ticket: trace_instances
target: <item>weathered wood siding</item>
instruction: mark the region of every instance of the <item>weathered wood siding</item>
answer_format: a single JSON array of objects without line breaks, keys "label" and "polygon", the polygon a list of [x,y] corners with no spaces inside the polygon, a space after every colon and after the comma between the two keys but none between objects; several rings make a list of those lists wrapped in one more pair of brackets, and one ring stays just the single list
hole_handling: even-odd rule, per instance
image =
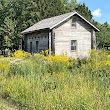
[{"label": "weathered wood siding", "polygon": [[[49,46],[48,41],[48,37],[49,33],[44,31],[42,32],[37,32],[31,33],[26,35],[27,37],[26,41],[27,43],[26,51],[29,52],[31,52],[30,49],[30,42],[32,42],[32,52],[36,53],[37,52],[40,52],[42,50],[47,50]],[[38,51],[37,51],[36,46],[36,41],[38,41]]]},{"label": "weathered wood siding", "polygon": [[[55,54],[58,55],[63,54],[73,57],[88,57],[88,53],[91,48],[91,44],[92,34],[96,35],[95,34],[92,28],[93,27],[91,27],[84,21],[80,18],[76,16],[74,16],[67,21],[54,29],[55,39]],[[71,51],[71,40],[77,40],[77,51],[74,51],[76,52]],[[72,18],[75,18],[76,20],[76,29],[72,28],[71,22],[72,24]]]}]

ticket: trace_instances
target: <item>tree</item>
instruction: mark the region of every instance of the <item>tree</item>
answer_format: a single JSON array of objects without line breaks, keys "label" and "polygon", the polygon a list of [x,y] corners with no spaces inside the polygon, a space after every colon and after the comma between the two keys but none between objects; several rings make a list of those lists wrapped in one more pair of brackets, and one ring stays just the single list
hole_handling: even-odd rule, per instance
[{"label": "tree", "polygon": [[61,0],[64,7],[64,13],[66,13],[74,11],[77,6],[77,4],[76,0]]},{"label": "tree", "polygon": [[14,44],[12,42],[14,39],[14,22],[8,17],[7,16],[4,20],[4,23],[1,27],[2,33],[4,36],[3,40],[3,44],[1,44],[5,47],[10,47]]},{"label": "tree", "polygon": [[100,28],[100,32],[96,33],[97,40],[97,44],[99,48],[103,48],[105,46],[110,46],[110,25],[106,22],[103,24],[99,24],[98,22],[97,26]]},{"label": "tree", "polygon": [[13,49],[13,45],[17,46],[18,48],[19,44],[19,40],[21,37],[21,31],[32,25],[38,21],[39,21],[40,17],[38,16],[40,15],[38,11],[38,9],[36,3],[32,0],[27,0],[29,1],[25,0],[2,0],[1,2],[0,9],[0,13],[1,17],[0,22],[0,29],[1,47],[3,46],[8,47],[6,46],[10,47],[10,45]]},{"label": "tree", "polygon": [[35,0],[36,3],[38,7],[38,12],[39,10],[41,20],[47,18],[59,15],[64,13],[64,6],[61,0],[44,0],[38,1],[40,0]]},{"label": "tree", "polygon": [[88,20],[91,21],[92,20],[92,16],[91,12],[87,6],[86,7],[85,3],[81,4],[79,4],[76,8],[75,10],[77,11]]}]

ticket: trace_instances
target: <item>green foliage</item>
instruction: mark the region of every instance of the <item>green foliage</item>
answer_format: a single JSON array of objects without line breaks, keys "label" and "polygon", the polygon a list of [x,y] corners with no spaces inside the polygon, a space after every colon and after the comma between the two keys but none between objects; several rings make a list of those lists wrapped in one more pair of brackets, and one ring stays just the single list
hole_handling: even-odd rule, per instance
[{"label": "green foliage", "polygon": [[74,11],[78,4],[77,4],[76,0],[61,0],[64,6],[64,13],[66,13]]},{"label": "green foliage", "polygon": [[37,74],[43,74],[46,70],[46,68],[44,64],[45,63],[43,59],[43,57],[38,58],[40,57],[35,58],[37,57],[33,57],[29,59],[29,60],[17,63],[12,63],[12,65],[10,67],[9,76],[11,72],[12,73],[15,75],[23,75],[23,76],[32,74],[36,73]]},{"label": "green foliage", "polygon": [[101,31],[97,33],[97,44],[98,46],[103,48],[105,46],[110,46],[110,26],[106,21],[104,24],[100,24],[99,26],[100,30]]},{"label": "green foliage", "polygon": [[52,1],[48,0],[44,0],[40,1],[36,0],[35,1],[38,6],[38,10],[40,14],[40,19],[43,19],[55,16],[59,15],[64,13],[64,6],[62,2],[60,1],[62,0],[50,0]]},{"label": "green foliage", "polygon": [[92,19],[92,14],[88,7],[85,5],[85,3],[81,4],[80,4],[76,7],[76,11],[77,11],[88,20],[91,21]]},{"label": "green foliage", "polygon": [[[109,110],[110,108],[110,103],[109,99],[110,93],[110,88],[109,84],[110,78],[110,55],[105,51],[96,51],[92,50],[89,58],[87,59],[79,59],[77,60],[73,59],[69,59],[69,64],[71,61],[72,65],[71,69],[64,65],[63,62],[66,64],[65,60],[60,60],[62,58],[55,56],[51,56],[52,60],[47,56],[48,57],[40,56],[39,54],[22,60],[18,62],[14,62],[12,63],[13,58],[1,58],[0,61],[3,65],[0,65],[0,70],[7,67],[7,71],[1,71],[0,80],[0,94],[5,98],[11,99],[18,103],[20,105],[20,109],[22,110],[22,106],[23,106],[27,109],[32,110],[30,109],[39,110],[64,110],[68,109],[77,110],[81,109],[82,110]],[[9,61],[11,61],[11,65],[9,65]],[[51,65],[51,68],[48,68],[49,65]],[[66,57],[62,56],[63,59],[65,58],[66,59]],[[103,63],[107,61],[109,62],[107,63]],[[54,66],[53,65],[52,67],[53,63],[55,63]],[[60,64],[61,62],[62,61],[62,65]],[[9,60],[7,63],[7,59]],[[63,69],[62,69],[63,65],[64,67]],[[52,71],[49,70],[51,69]]]},{"label": "green foliage", "polygon": [[[11,1],[6,0],[2,0],[1,3],[3,9],[1,10],[0,11],[1,18],[0,23],[0,30],[1,46],[5,45],[3,46],[6,47],[12,47],[13,49],[13,46],[17,46],[18,48],[19,44],[19,40],[21,37],[21,36],[20,32],[30,26],[37,22],[39,19],[39,15],[40,15],[38,11],[37,5],[35,5],[33,0],[9,0]],[[5,40],[5,36],[7,37],[8,41]]]}]

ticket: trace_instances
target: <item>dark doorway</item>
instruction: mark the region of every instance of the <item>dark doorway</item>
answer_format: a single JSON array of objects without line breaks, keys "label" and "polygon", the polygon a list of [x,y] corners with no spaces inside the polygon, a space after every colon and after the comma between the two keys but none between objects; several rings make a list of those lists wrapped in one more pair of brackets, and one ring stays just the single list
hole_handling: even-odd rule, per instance
[{"label": "dark doorway", "polygon": [[39,52],[39,48],[38,50],[39,46],[39,41],[36,41],[36,52]]},{"label": "dark doorway", "polygon": [[30,52],[34,52],[32,50],[32,42],[30,42]]}]

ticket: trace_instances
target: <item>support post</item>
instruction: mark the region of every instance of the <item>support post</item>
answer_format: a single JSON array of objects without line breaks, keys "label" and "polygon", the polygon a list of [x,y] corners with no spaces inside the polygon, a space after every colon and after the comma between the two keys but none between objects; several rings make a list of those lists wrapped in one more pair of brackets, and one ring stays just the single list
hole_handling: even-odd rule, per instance
[{"label": "support post", "polygon": [[49,32],[49,55],[51,55],[51,36],[52,36],[51,32]]},{"label": "support post", "polygon": [[55,54],[55,29],[53,27],[52,32],[52,38],[51,42],[52,40],[52,45],[51,50],[52,48],[52,54]]},{"label": "support post", "polygon": [[92,33],[91,38],[91,45],[92,49],[96,49],[96,38],[95,31],[92,29],[91,35]]},{"label": "support post", "polygon": [[28,36],[24,35],[24,45],[23,49],[24,47],[24,51],[27,51],[27,37]]}]

